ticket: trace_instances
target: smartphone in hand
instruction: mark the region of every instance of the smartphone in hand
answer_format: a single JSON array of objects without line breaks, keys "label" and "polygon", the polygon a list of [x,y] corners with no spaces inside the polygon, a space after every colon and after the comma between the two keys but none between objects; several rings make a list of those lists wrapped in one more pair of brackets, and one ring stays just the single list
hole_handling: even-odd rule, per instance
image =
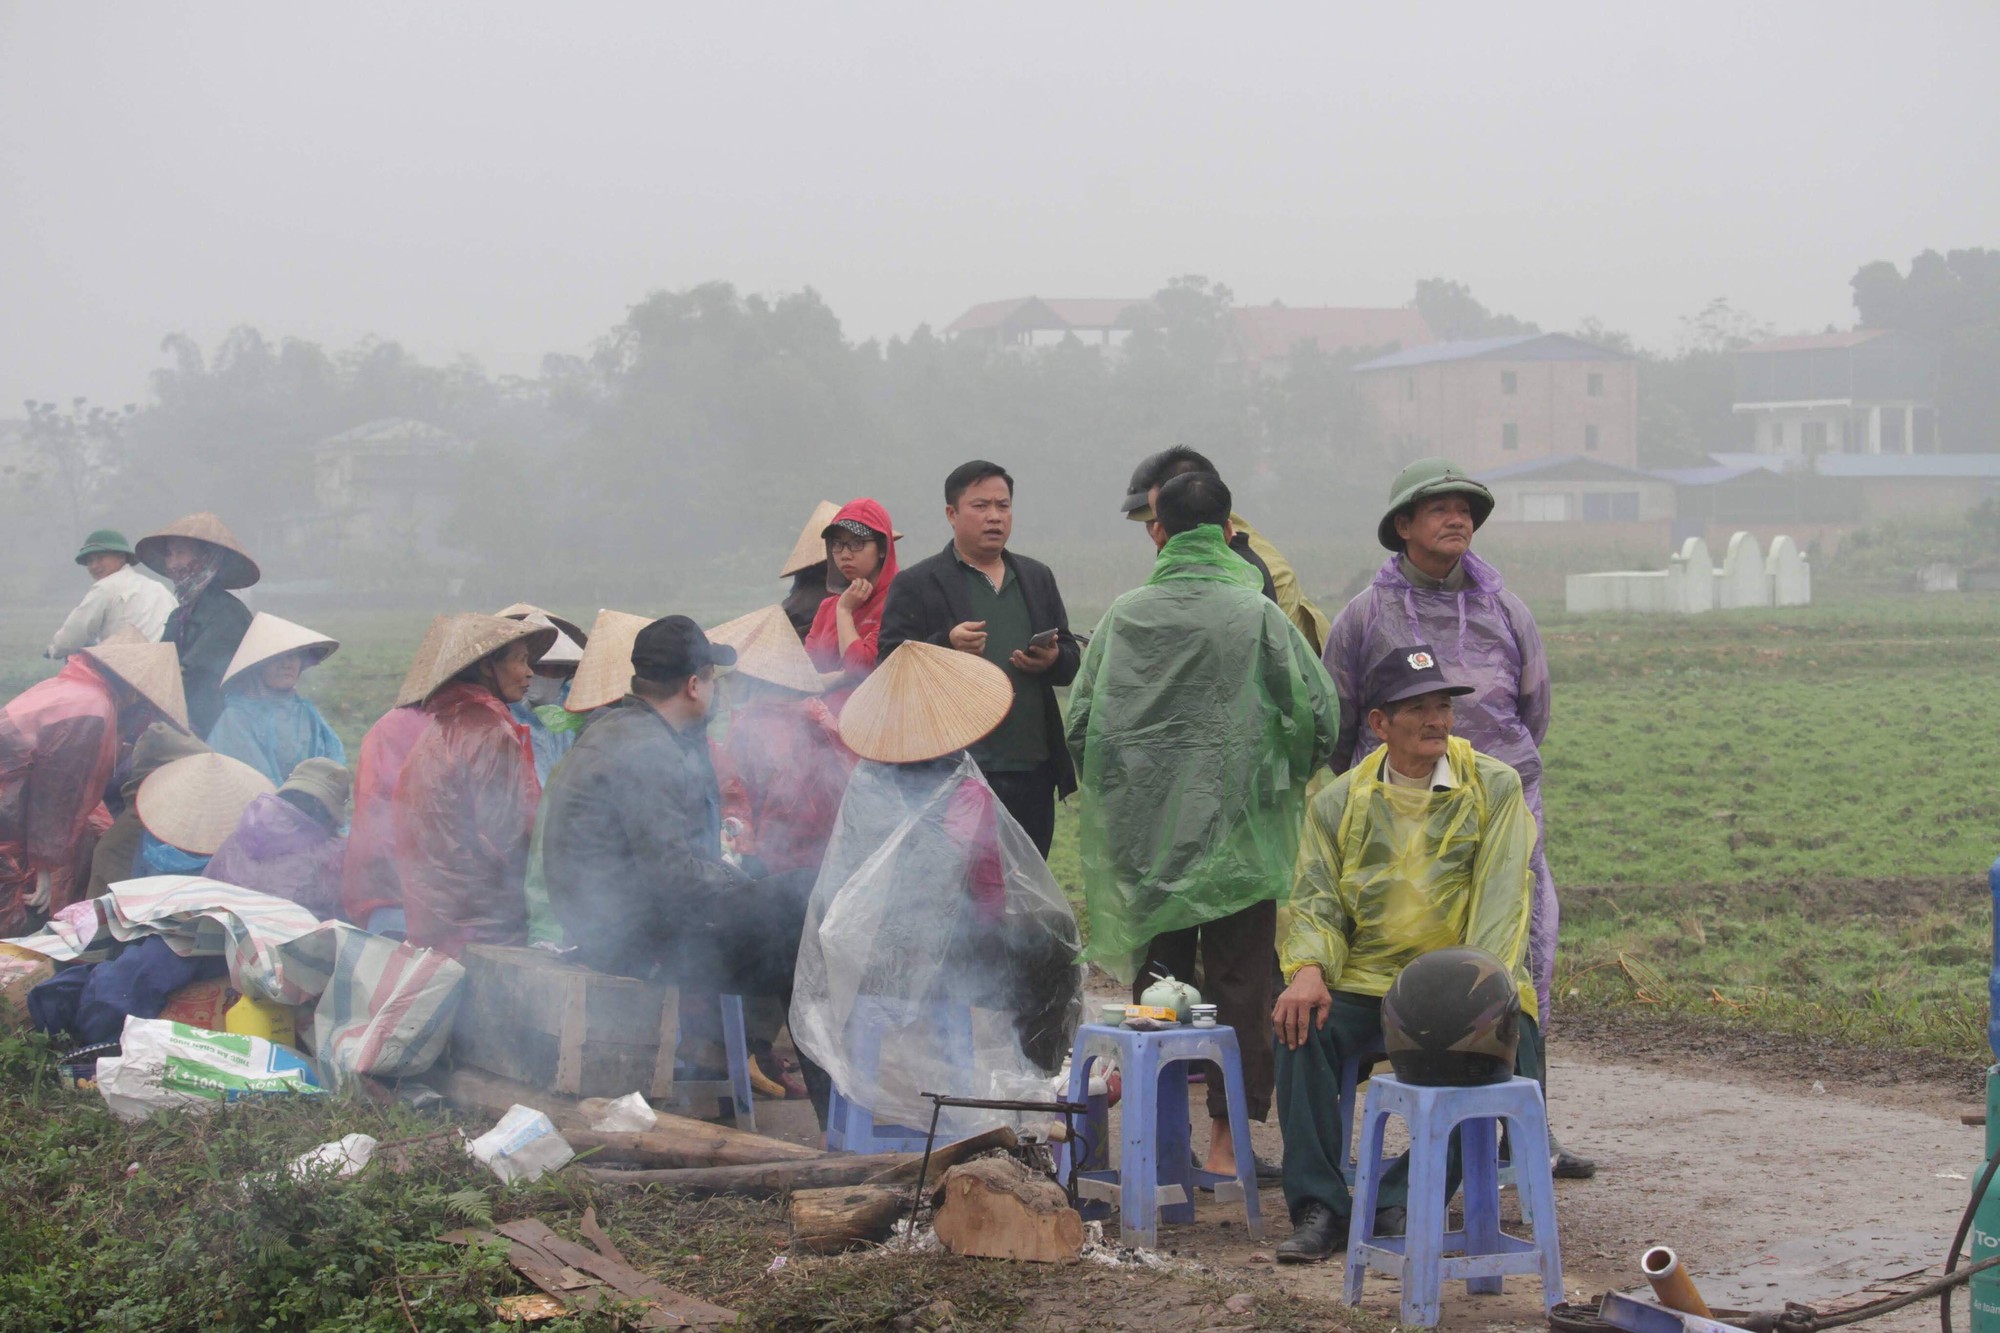
[{"label": "smartphone in hand", "polygon": [[1059,630],[1053,628],[1034,635],[1029,641],[1029,647],[1037,649],[1047,648],[1054,646],[1058,640]]}]

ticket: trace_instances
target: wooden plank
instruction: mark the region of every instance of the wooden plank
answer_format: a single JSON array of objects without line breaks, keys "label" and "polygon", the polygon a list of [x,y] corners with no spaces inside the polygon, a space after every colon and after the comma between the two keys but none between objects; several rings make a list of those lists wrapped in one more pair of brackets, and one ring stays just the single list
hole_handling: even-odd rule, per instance
[{"label": "wooden plank", "polygon": [[713,1328],[733,1324],[739,1319],[735,1311],[714,1305],[668,1287],[626,1265],[576,1243],[564,1240],[538,1219],[524,1217],[497,1227],[502,1234],[525,1242],[567,1264],[601,1280],[626,1299],[648,1302],[651,1306],[641,1325],[652,1328]]}]

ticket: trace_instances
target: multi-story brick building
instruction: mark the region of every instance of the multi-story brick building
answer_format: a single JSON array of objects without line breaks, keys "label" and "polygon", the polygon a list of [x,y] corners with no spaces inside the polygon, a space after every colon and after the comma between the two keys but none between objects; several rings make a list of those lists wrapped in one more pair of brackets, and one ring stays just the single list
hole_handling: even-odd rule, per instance
[{"label": "multi-story brick building", "polygon": [[1367,361],[1353,367],[1372,415],[1378,441],[1394,462],[1430,455],[1448,456],[1475,473],[1539,458],[1575,455],[1625,467],[1636,467],[1636,370],[1631,356],[1562,334],[1532,334],[1430,344]]}]

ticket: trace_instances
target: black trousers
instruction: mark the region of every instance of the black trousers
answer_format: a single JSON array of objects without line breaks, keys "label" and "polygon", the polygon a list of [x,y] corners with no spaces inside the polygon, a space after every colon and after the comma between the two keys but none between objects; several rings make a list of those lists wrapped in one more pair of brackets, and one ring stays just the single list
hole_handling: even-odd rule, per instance
[{"label": "black trousers", "polygon": [[1013,818],[1028,834],[1042,857],[1046,859],[1052,846],[1055,816],[1055,781],[1052,764],[1046,762],[1030,771],[1000,772],[981,771],[989,786]]},{"label": "black trousers", "polygon": [[[1249,1121],[1265,1121],[1271,1105],[1274,1082],[1271,1017],[1274,1004],[1276,902],[1266,900],[1227,916],[1153,938],[1132,990],[1134,1003],[1161,970],[1198,987],[1204,1001],[1218,1005],[1218,1023],[1236,1029]],[[1212,1119],[1225,1120],[1229,1112],[1221,1073],[1212,1065],[1206,1065],[1207,1106]]]}]

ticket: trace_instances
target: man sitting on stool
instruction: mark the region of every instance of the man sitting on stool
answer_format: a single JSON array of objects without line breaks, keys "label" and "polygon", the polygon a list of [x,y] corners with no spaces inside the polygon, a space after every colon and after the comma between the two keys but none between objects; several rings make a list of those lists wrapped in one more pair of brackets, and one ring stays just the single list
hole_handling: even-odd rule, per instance
[{"label": "man sitting on stool", "polygon": [[[1274,1007],[1277,1108],[1284,1139],[1283,1183],[1295,1233],[1276,1248],[1280,1263],[1317,1262],[1344,1247],[1352,1201],[1343,1171],[1350,1149],[1337,1108],[1343,1062],[1382,1050],[1381,998],[1405,964],[1434,949],[1472,945],[1499,957],[1513,973],[1523,1004],[1517,1071],[1539,1078],[1542,1056],[1533,985],[1525,969],[1535,832],[1517,771],[1452,736],[1452,698],[1472,691],[1446,679],[1427,645],[1391,651],[1371,672],[1364,698],[1367,724],[1384,745],[1322,790],[1309,804],[1288,931],[1279,954],[1287,986]],[[1407,1161],[1385,1172],[1376,1234],[1400,1234],[1407,1187]]]}]

